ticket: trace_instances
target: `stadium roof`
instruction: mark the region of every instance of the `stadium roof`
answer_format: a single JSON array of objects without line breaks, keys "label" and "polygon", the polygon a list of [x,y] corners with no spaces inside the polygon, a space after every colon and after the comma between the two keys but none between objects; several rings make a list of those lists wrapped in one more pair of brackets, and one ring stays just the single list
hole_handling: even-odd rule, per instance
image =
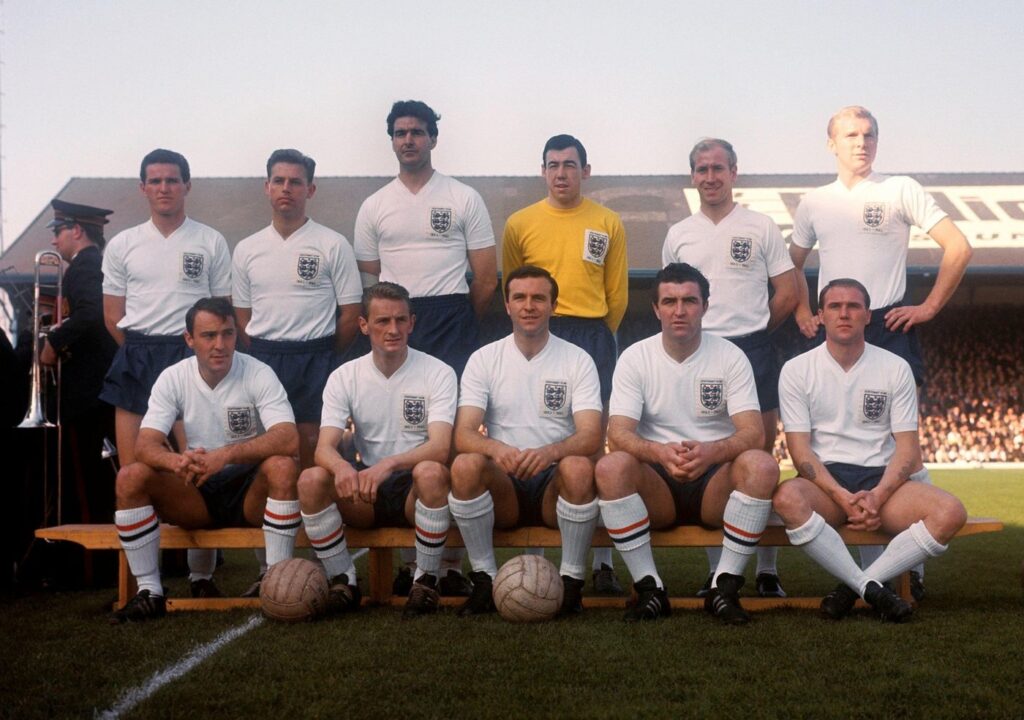
[{"label": "stadium roof", "polygon": [[[965,233],[976,251],[969,271],[1024,273],[1024,173],[914,174]],[[668,227],[691,214],[700,204],[687,175],[594,176],[583,185],[587,196],[621,213],[627,232],[631,274],[644,276],[660,267],[661,248]],[[270,211],[263,190],[263,178],[194,178],[187,206],[189,215],[222,231],[231,246],[269,223]],[[834,180],[834,175],[740,175],[734,194],[739,202],[773,217],[788,237],[792,227],[792,216],[803,192]],[[114,209],[105,237],[147,220],[147,208],[134,178],[72,178],[56,195],[62,199]],[[317,179],[317,193],[307,206],[311,217],[352,239],[355,217],[362,200],[389,181],[391,177],[325,177]],[[516,210],[545,197],[544,181],[538,177],[509,177],[483,176],[460,178],[480,192],[490,212],[496,237],[500,238],[506,218]],[[47,205],[0,258],[0,266],[18,275],[31,274],[35,253],[50,246],[51,235],[45,226],[52,215]],[[925,234],[914,230],[908,262],[912,272],[931,272],[937,267],[942,252]],[[816,267],[816,258],[813,254],[807,267]]]}]

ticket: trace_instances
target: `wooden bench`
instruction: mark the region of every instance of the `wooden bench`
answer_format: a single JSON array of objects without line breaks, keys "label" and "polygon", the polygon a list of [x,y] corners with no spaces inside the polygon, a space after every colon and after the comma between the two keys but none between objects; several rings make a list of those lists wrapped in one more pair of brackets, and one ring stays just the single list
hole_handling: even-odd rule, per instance
[{"label": "wooden bench", "polygon": [[[393,550],[397,548],[413,548],[415,543],[414,530],[406,528],[388,528],[365,530],[345,527],[349,549],[367,548],[369,564],[367,601],[374,604],[404,604],[405,599],[391,595]],[[76,524],[37,529],[34,535],[44,540],[73,542],[92,550],[116,550],[119,554],[118,606],[122,606],[136,591],[114,524],[88,525]],[[161,547],[165,549],[203,548],[254,548],[263,546],[263,530],[258,528],[234,528],[214,530],[189,530],[169,525],[161,525]],[[559,548],[561,544],[560,532],[542,526],[494,532],[494,547],[517,548]],[[722,531],[686,526],[651,533],[653,547],[704,547],[721,545]],[[201,599],[168,597],[167,610],[209,610],[259,606],[259,599],[219,598]],[[783,607],[817,608],[821,598],[807,597],[769,598],[743,597],[744,607],[753,610]],[[892,538],[884,533],[859,531],[844,528],[839,531],[847,545],[884,545]],[[995,518],[970,518],[957,537],[1001,531],[1004,525]],[[784,527],[767,527],[761,541],[762,546],[790,546]],[[620,597],[584,597],[586,607],[623,607],[625,600]],[[703,600],[693,597],[672,597],[672,606],[680,608],[702,608]],[[605,530],[598,528],[593,539],[593,546],[607,547],[612,544]],[[912,602],[908,573],[899,578],[898,588],[901,595]],[[458,531],[453,525],[446,544],[453,547],[464,546]],[[301,529],[295,546],[308,547],[310,543]],[[462,601],[458,598],[442,598],[447,605]]]}]

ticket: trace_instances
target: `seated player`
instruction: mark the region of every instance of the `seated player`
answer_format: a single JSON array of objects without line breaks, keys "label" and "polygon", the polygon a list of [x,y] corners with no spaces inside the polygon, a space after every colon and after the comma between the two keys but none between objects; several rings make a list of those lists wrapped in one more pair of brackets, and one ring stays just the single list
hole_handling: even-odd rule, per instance
[{"label": "seated player", "polygon": [[[355,527],[416,527],[416,572],[404,612],[406,616],[435,612],[439,604],[438,577],[450,520],[447,498],[449,487],[448,461],[457,396],[455,370],[435,358],[407,346],[415,321],[408,292],[396,283],[380,282],[364,290],[359,328],[369,339],[371,353],[344,364],[330,375],[323,394],[323,411],[314,467],[304,470],[299,480],[299,496],[306,533],[330,580],[329,612],[357,610],[361,597],[355,568],[347,547],[343,522]],[[351,463],[337,450],[350,420],[354,423],[354,444],[362,461]]]},{"label": "seated player", "polygon": [[763,426],[751,367],[743,352],[729,341],[702,331],[702,319],[708,308],[709,282],[700,271],[686,263],[672,263],[657,273],[653,306],[663,332],[631,346],[621,354],[613,380],[608,437],[613,452],[599,460],[595,472],[602,517],[610,536],[633,577],[639,600],[626,612],[626,621],[657,619],[670,614],[669,599],[654,564],[649,530],[691,523],[724,530],[722,552],[704,608],[726,623],[741,624],[750,621],[738,598],[746,564],[756,549],[771,511],[771,497],[779,478],[778,464],[763,449]]},{"label": "seated player", "polygon": [[[871,318],[869,291],[856,279],[833,279],[820,292],[818,317],[825,330],[826,343],[787,362],[780,378],[780,401],[788,449],[800,476],[782,484],[774,494],[774,508],[785,524],[790,540],[843,583],[821,601],[823,615],[837,621],[849,613],[859,595],[886,620],[900,623],[910,618],[913,608],[884,585],[886,581],[945,551],[947,543],[966,522],[966,511],[957,498],[923,481],[928,475],[921,462],[916,388],[910,365],[895,354],[865,342],[865,330]],[[896,535],[877,559],[863,571],[857,566],[834,527],[845,524],[854,529],[879,530]]]},{"label": "seated player", "polygon": [[[161,520],[190,529],[263,525],[268,565],[291,557],[300,522],[299,505],[296,496],[298,433],[284,389],[269,366],[234,350],[237,337],[232,306],[225,298],[208,298],[197,301],[186,314],[185,342],[196,354],[164,369],[154,385],[136,444],[136,462],[122,468],[117,477],[115,522],[130,567],[140,591],[110,618],[115,623],[161,617],[167,610],[158,564]],[[166,438],[178,418],[182,419],[189,448],[180,453],[168,449]]]},{"label": "seated player", "polygon": [[505,304],[514,329],[511,335],[481,348],[471,356],[463,374],[455,432],[456,457],[452,465],[451,512],[461,532],[472,567],[473,593],[459,611],[460,616],[493,612],[492,583],[497,571],[493,545],[493,527],[507,528],[541,524],[560,529],[562,536],[561,573],[564,585],[563,614],[581,613],[586,558],[598,516],[591,457],[601,449],[601,396],[596,366],[584,350],[549,333],[549,322],[557,301],[558,286],[550,274],[537,266],[523,265],[510,272],[505,279]]}]

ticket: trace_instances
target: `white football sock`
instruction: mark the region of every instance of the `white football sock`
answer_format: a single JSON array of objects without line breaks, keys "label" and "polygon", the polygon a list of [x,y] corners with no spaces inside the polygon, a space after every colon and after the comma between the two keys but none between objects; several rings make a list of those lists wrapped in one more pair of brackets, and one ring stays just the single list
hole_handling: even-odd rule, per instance
[{"label": "white football sock", "polygon": [[862,596],[868,579],[864,572],[857,566],[838,532],[826,523],[822,516],[813,511],[811,517],[800,527],[786,531],[792,544],[800,547],[824,569]]},{"label": "white football sock", "polygon": [[356,584],[356,570],[347,546],[342,518],[336,505],[332,503],[322,511],[309,515],[302,513],[302,520],[308,537],[317,557],[324,566],[328,579],[331,580],[341,574],[345,574],[350,585]]},{"label": "white football sock", "polygon": [[603,565],[607,565],[609,568],[613,567],[612,547],[595,547],[593,550],[592,570],[597,571],[601,569]]},{"label": "white football sock", "polygon": [[430,574],[437,578],[439,574],[443,552],[450,524],[451,516],[447,505],[436,508],[429,508],[418,499],[415,503],[416,570],[414,579],[418,579],[424,574]]},{"label": "white football sock", "polygon": [[[592,571],[597,571],[601,569],[602,565],[606,565],[611,569],[613,565],[612,547],[593,547]],[[597,522],[597,527],[605,527],[599,511]]]},{"label": "white football sock", "polygon": [[199,548],[189,548],[187,551],[187,563],[189,570],[189,580],[192,582],[203,579],[207,580],[212,579],[213,573],[215,572],[217,551],[216,549]]},{"label": "white football sock", "polygon": [[493,498],[488,490],[479,496],[468,500],[459,500],[449,493],[449,505],[452,516],[455,520],[459,529],[474,572],[485,572],[493,579],[497,573],[496,562],[493,546],[494,508]]},{"label": "white football sock", "polygon": [[647,509],[641,497],[637,492],[626,497],[614,500],[599,500],[600,511],[609,535],[611,539],[627,567],[635,583],[647,576],[653,577],[658,588],[664,588],[663,582],[657,572],[650,543],[650,524]]},{"label": "white football sock", "polygon": [[713,547],[705,547],[709,567],[708,574],[710,575],[714,575],[721,558],[722,550],[721,546],[717,546]]},{"label": "white football sock", "polygon": [[441,556],[441,571],[445,573],[451,570],[453,570],[461,574],[462,570],[462,562],[466,552],[464,548],[452,547],[445,547]]},{"label": "white football sock", "polygon": [[717,579],[721,574],[726,573],[742,577],[749,558],[755,552],[771,511],[771,500],[751,497],[737,490],[732,490],[723,513],[723,538],[722,553],[712,583],[712,587],[717,587]]},{"label": "white football sock", "polygon": [[757,568],[756,575],[765,574],[778,575],[777,564],[778,548],[774,546],[759,546],[757,549]]},{"label": "white football sock", "polygon": [[945,552],[948,546],[938,542],[927,529],[923,520],[915,523],[894,537],[880,557],[868,568],[864,571],[867,577],[882,583],[913,568],[928,557],[936,557]]},{"label": "white football sock", "polygon": [[287,559],[291,558],[293,554],[296,536],[302,524],[299,500],[281,500],[268,498],[265,508],[263,528],[266,553],[266,560],[268,567]]},{"label": "white football sock", "polygon": [[152,595],[163,596],[164,593],[160,577],[159,565],[160,533],[159,520],[152,505],[142,507],[115,511],[115,522],[119,537],[132,573],[140,590],[149,590]]},{"label": "white football sock", "polygon": [[597,498],[584,505],[571,504],[559,495],[556,505],[556,515],[562,543],[562,556],[559,574],[581,580],[585,578],[585,564],[599,513]]},{"label": "white football sock", "polygon": [[253,550],[255,558],[256,558],[260,568],[259,574],[261,576],[265,574],[268,568],[266,549],[267,548],[264,547],[260,548],[254,548]]}]

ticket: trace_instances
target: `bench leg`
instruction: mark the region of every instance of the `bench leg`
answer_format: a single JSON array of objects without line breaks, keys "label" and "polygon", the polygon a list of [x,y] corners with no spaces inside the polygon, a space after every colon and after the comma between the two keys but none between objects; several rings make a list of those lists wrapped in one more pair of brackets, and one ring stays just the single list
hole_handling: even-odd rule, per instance
[{"label": "bench leg", "polygon": [[897,579],[897,594],[903,599],[908,602],[913,606],[917,604],[911,592],[910,579],[910,573],[907,572],[900,575]]},{"label": "bench leg", "polygon": [[392,574],[393,570],[392,559],[393,552],[391,548],[370,548],[368,552],[369,596],[372,603],[379,604],[388,602],[391,595]]}]

